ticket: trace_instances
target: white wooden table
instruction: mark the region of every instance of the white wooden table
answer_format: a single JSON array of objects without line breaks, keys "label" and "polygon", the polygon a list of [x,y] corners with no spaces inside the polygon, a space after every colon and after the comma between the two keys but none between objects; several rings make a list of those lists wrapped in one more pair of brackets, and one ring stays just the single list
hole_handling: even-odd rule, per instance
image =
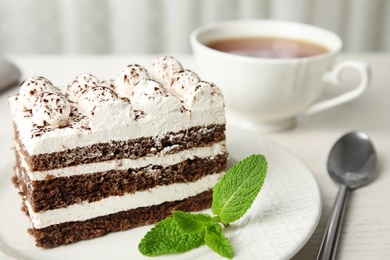
[{"label": "white wooden table", "polygon": [[[367,132],[374,141],[379,157],[378,178],[371,184],[353,192],[350,197],[339,246],[338,259],[390,259],[390,54],[369,54],[341,55],[340,60],[353,58],[367,61],[371,64],[373,78],[370,88],[364,95],[353,101],[330,110],[310,116],[299,118],[297,127],[288,131],[263,134],[287,148],[307,165],[317,180],[323,197],[323,213],[318,226],[310,240],[300,251],[294,259],[315,259],[322,237],[338,188],[328,176],[326,170],[326,160],[331,146],[340,136],[346,132],[357,129]],[[95,73],[99,78],[112,78],[128,63],[138,62],[142,64],[149,64],[157,55],[148,56],[8,56],[23,70],[23,77],[42,75],[50,79],[55,79],[56,84],[66,84],[76,75],[83,72]],[[2,127],[11,127],[8,105],[5,98],[17,90],[13,89],[1,94],[0,99],[0,115]],[[185,67],[196,70],[196,65],[192,56],[176,55]],[[344,73],[343,79],[347,85],[352,85],[357,81],[352,73]],[[336,93],[338,90],[330,90],[326,94]],[[12,146],[11,140],[3,145]]]}]

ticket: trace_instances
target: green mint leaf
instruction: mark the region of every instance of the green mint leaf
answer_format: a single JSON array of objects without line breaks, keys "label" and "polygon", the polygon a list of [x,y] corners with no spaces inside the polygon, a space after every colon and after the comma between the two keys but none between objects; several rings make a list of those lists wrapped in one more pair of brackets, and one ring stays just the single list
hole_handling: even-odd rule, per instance
[{"label": "green mint leaf", "polygon": [[233,258],[233,249],[230,244],[227,238],[223,235],[221,226],[216,223],[214,223],[207,226],[204,239],[207,246],[217,253],[224,257],[231,259]]},{"label": "green mint leaf", "polygon": [[227,172],[223,177],[216,185],[213,190],[212,211],[214,214],[219,216],[221,223],[225,224],[225,225],[235,221],[242,217],[251,206],[262,186],[264,182],[267,170],[267,161],[263,155],[252,155],[238,163],[227,171]]},{"label": "green mint leaf", "polygon": [[203,230],[208,223],[212,222],[212,219],[210,215],[204,214],[192,214],[187,212],[179,211],[174,211],[172,215],[173,217],[176,221],[179,227],[183,229],[183,231],[189,232],[200,231],[198,230]]},{"label": "green mint leaf", "polygon": [[180,228],[176,221],[171,217],[170,217],[156,224],[144,237],[140,242],[138,246],[139,251],[144,255],[149,256],[154,256],[166,253],[174,253],[185,252],[198,247],[204,244],[205,229],[192,232],[187,232]]}]

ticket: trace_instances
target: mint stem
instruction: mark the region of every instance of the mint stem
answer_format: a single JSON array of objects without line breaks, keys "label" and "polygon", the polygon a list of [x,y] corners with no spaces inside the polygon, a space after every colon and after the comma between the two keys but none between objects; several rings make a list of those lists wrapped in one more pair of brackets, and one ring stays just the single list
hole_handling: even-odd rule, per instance
[{"label": "mint stem", "polygon": [[220,217],[218,216],[214,216],[212,219],[214,222],[221,223]]}]

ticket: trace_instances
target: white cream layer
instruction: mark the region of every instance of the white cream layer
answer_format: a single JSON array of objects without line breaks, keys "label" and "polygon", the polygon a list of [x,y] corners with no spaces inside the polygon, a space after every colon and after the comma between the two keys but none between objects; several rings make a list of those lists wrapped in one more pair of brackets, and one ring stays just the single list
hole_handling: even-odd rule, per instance
[{"label": "white cream layer", "polygon": [[196,126],[206,126],[212,124],[226,124],[223,103],[219,106],[197,111],[173,111],[169,113],[165,113],[147,116],[136,121],[125,114],[127,104],[123,103],[112,103],[112,108],[107,105],[106,110],[113,110],[108,113],[100,113],[106,116],[95,120],[100,122],[104,127],[93,129],[95,130],[83,130],[68,127],[55,129],[38,137],[31,137],[31,131],[33,123],[32,118],[27,116],[29,114],[18,109],[18,104],[15,97],[11,97],[9,101],[12,113],[13,119],[18,131],[20,140],[23,144],[26,151],[31,155],[56,152],[74,148],[92,145],[98,143],[107,143],[111,141],[116,141],[129,140],[142,137],[150,137],[159,138],[166,133],[171,132],[178,132]]},{"label": "white cream layer", "polygon": [[180,200],[194,196],[202,192],[213,188],[224,173],[218,173],[216,174],[206,176],[194,182],[186,183],[177,183],[164,186],[160,186],[147,190],[121,196],[112,196],[92,203],[84,202],[72,205],[65,208],[55,209],[37,213],[33,212],[30,204],[26,200],[26,204],[34,227],[38,229],[52,225],[66,222],[79,221],[84,221],[89,219],[138,208],[161,204],[165,202]]},{"label": "white cream layer", "polygon": [[161,153],[157,155],[148,157],[144,157],[137,159],[124,159],[86,164],[82,164],[75,166],[45,171],[31,171],[24,157],[20,151],[20,146],[15,146],[21,159],[21,165],[26,171],[31,181],[36,181],[45,180],[48,176],[55,177],[68,177],[77,175],[88,174],[99,172],[103,172],[115,169],[116,170],[126,170],[130,168],[138,168],[145,167],[149,165],[157,165],[166,166],[173,165],[188,159],[194,159],[195,157],[202,158],[217,156],[226,152],[226,141],[222,141],[214,144],[212,146],[206,147],[195,148],[178,152],[173,154],[167,154]]}]

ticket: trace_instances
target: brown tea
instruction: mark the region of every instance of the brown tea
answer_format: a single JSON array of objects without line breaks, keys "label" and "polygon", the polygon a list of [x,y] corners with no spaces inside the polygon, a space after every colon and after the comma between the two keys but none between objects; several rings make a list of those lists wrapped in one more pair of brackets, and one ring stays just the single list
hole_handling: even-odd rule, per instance
[{"label": "brown tea", "polygon": [[208,43],[207,46],[216,50],[229,53],[252,57],[271,58],[277,59],[286,58],[297,58],[308,57],[323,54],[329,51],[328,49],[323,46],[310,42],[284,38],[260,37],[249,37],[245,38],[235,38],[220,40]]}]

